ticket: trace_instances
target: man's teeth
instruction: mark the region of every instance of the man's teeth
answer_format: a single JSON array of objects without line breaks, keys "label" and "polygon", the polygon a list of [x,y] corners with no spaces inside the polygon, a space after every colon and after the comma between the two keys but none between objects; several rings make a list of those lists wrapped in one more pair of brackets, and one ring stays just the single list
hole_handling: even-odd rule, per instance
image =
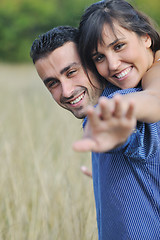
[{"label": "man's teeth", "polygon": [[132,67],[128,68],[120,73],[121,74],[117,74],[116,77],[119,79],[124,77],[130,72],[132,68],[130,68]]},{"label": "man's teeth", "polygon": [[81,95],[73,101],[69,102],[72,104],[75,104],[79,102],[84,96],[84,93]]}]

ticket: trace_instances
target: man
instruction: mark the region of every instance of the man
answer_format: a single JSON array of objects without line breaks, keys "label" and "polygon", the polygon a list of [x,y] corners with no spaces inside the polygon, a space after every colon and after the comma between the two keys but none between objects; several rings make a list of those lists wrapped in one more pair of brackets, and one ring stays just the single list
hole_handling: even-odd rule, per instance
[{"label": "man", "polygon": [[32,46],[31,52],[31,56],[35,65],[37,71],[40,77],[52,95],[55,101],[62,107],[72,112],[74,116],[81,119],[85,117],[85,111],[87,106],[96,104],[103,90],[103,87],[93,74],[89,71],[89,78],[85,73],[82,67],[78,53],[76,43],[77,45],[77,41],[78,29],[67,26],[59,27],[53,29],[40,37],[40,39],[35,41]]},{"label": "man", "polygon": [[[31,50],[31,55],[37,71],[40,77],[43,81],[45,85],[52,95],[55,101],[62,107],[70,111],[78,118],[83,118],[88,114],[92,127],[96,124],[98,126],[94,119],[106,121],[110,120],[110,126],[107,130],[109,134],[108,138],[114,134],[119,127],[118,126],[125,130],[124,136],[115,143],[121,144],[126,141],[136,124],[133,103],[125,101],[127,107],[122,110],[122,103],[121,98],[114,98],[110,106],[109,101],[105,99],[105,105],[103,99],[99,103],[99,108],[95,114],[92,108],[87,110],[88,106],[97,104],[99,97],[106,94],[105,85],[103,81],[89,71],[88,76],[82,67],[77,49],[77,38],[78,34],[77,29],[65,26],[61,27],[55,28],[44,34],[34,41]],[[96,200],[97,215],[99,234],[101,234],[101,231],[106,234],[111,234],[106,230],[106,226],[116,230],[111,233],[118,237],[120,232],[125,237],[128,230],[122,225],[123,221],[118,204],[114,201],[115,197],[121,197],[121,194],[115,195],[122,190],[118,188],[119,184],[119,179],[123,177],[130,179],[129,175],[123,176],[123,166],[120,161],[115,161],[115,165],[109,165],[114,170],[110,172],[117,181],[113,181],[115,188],[110,180],[110,175],[106,176],[104,170],[107,166],[108,162],[103,154],[95,153],[93,156],[93,164],[95,170],[100,167],[103,172],[103,175],[97,175],[97,171],[93,172],[95,196],[99,196],[100,189],[104,194],[103,198],[108,205],[104,206],[100,201],[99,197]],[[128,154],[132,154],[132,141],[136,141],[136,134],[135,134],[131,143]],[[107,97],[113,97],[113,92],[116,88],[112,87]],[[106,219],[102,219],[108,210],[110,211],[110,216]],[[110,149],[115,148],[114,139],[111,143]],[[154,229],[158,229],[158,225],[155,221],[151,227],[154,225]],[[118,170],[115,175],[114,169],[116,165],[121,171]],[[129,139],[124,145],[125,150],[127,150]],[[142,89],[133,89],[129,92],[135,92]],[[126,90],[118,90],[119,93],[126,93]],[[103,221],[102,224],[98,221],[100,217]],[[119,124],[126,120],[127,124]],[[126,198],[126,204],[132,204],[132,202],[128,202]],[[136,227],[140,228],[135,219]],[[138,197],[134,203],[137,207],[136,202],[139,200]],[[150,221],[149,215],[145,221]],[[135,150],[139,147],[135,143]],[[127,163],[124,158],[123,165]],[[99,180],[103,183],[100,187]],[[102,237],[99,235],[102,240],[107,238]],[[115,155],[118,156],[118,155],[115,149]],[[125,194],[129,193],[128,189]],[[105,106],[107,103],[107,111]],[[107,190],[106,186],[110,186]],[[122,238],[115,238],[116,240]],[[107,196],[109,193],[109,199]],[[153,178],[153,183],[155,182]]]},{"label": "man", "polygon": [[[106,83],[99,75],[95,75],[90,71],[85,71],[82,66],[81,63],[77,48],[78,40],[78,29],[68,26],[59,26],[43,34],[37,39],[33,43],[30,54],[37,71],[40,77],[56,102],[62,107],[68,110],[74,114],[74,116],[80,119],[84,118],[87,114],[87,109],[89,105],[93,106],[98,103],[98,100],[102,93],[105,87]],[[111,103],[111,105],[107,110],[111,112],[119,111],[120,106],[121,102],[116,100]],[[128,114],[127,113],[130,108],[130,103],[128,103],[123,113]],[[128,137],[128,128],[125,136]],[[133,116],[133,112],[131,110],[131,116]],[[132,129],[132,123],[129,129]],[[103,115],[103,110],[100,115]]]}]

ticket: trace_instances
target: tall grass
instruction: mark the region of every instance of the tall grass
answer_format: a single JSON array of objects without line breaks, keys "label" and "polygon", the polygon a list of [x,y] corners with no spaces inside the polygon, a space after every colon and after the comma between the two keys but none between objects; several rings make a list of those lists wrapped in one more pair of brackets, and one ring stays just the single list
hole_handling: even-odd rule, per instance
[{"label": "tall grass", "polygon": [[90,167],[90,154],[80,154],[73,152],[71,144],[82,135],[81,122],[72,116],[72,114],[58,107],[54,102],[37,75],[32,65],[6,65],[0,64],[0,87],[1,91],[0,98],[0,239],[11,240],[91,240],[97,239],[97,233],[92,181],[80,172],[80,167],[83,163]]}]

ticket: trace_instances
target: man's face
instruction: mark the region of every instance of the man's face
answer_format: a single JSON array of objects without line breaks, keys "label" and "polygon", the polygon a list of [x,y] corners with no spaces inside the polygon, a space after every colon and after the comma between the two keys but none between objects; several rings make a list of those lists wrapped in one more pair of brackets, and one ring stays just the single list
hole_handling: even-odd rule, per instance
[{"label": "man's face", "polygon": [[101,94],[102,90],[99,83],[90,71],[89,73],[90,79],[92,81],[92,85],[82,67],[79,56],[77,50],[76,44],[72,42],[68,42],[60,47],[56,49],[47,56],[43,58],[36,61],[35,66],[38,73],[40,77],[52,95],[55,101],[62,107],[70,111],[78,118],[84,118],[86,114],[85,113],[86,107],[89,105],[95,105],[98,101],[98,99]]}]

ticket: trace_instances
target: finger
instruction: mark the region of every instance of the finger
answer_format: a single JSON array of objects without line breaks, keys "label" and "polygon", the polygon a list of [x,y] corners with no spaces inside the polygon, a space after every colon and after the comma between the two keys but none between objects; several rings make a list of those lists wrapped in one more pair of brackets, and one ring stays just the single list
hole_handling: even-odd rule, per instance
[{"label": "finger", "polygon": [[115,104],[114,116],[118,118],[121,118],[123,115],[122,100],[120,95],[116,95],[114,98]]},{"label": "finger", "polygon": [[129,105],[128,109],[126,113],[126,118],[131,119],[132,119],[135,113],[135,106],[133,101],[131,101]]},{"label": "finger", "polygon": [[87,138],[77,141],[75,143],[74,142],[72,146],[73,150],[80,152],[83,152],[94,151],[95,145],[95,143],[92,139]]},{"label": "finger", "polygon": [[98,125],[99,125],[100,118],[99,117],[99,113],[96,111],[97,110],[92,107],[88,107],[87,114],[88,120],[90,123],[91,128],[96,128],[97,126]]},{"label": "finger", "polygon": [[100,114],[101,119],[106,120],[107,120],[112,116],[113,106],[111,109],[111,104],[107,98],[103,97],[102,96],[99,100],[99,104],[101,115]]},{"label": "finger", "polygon": [[87,176],[92,178],[92,172],[88,170],[86,166],[81,166],[81,170],[83,174]]}]

